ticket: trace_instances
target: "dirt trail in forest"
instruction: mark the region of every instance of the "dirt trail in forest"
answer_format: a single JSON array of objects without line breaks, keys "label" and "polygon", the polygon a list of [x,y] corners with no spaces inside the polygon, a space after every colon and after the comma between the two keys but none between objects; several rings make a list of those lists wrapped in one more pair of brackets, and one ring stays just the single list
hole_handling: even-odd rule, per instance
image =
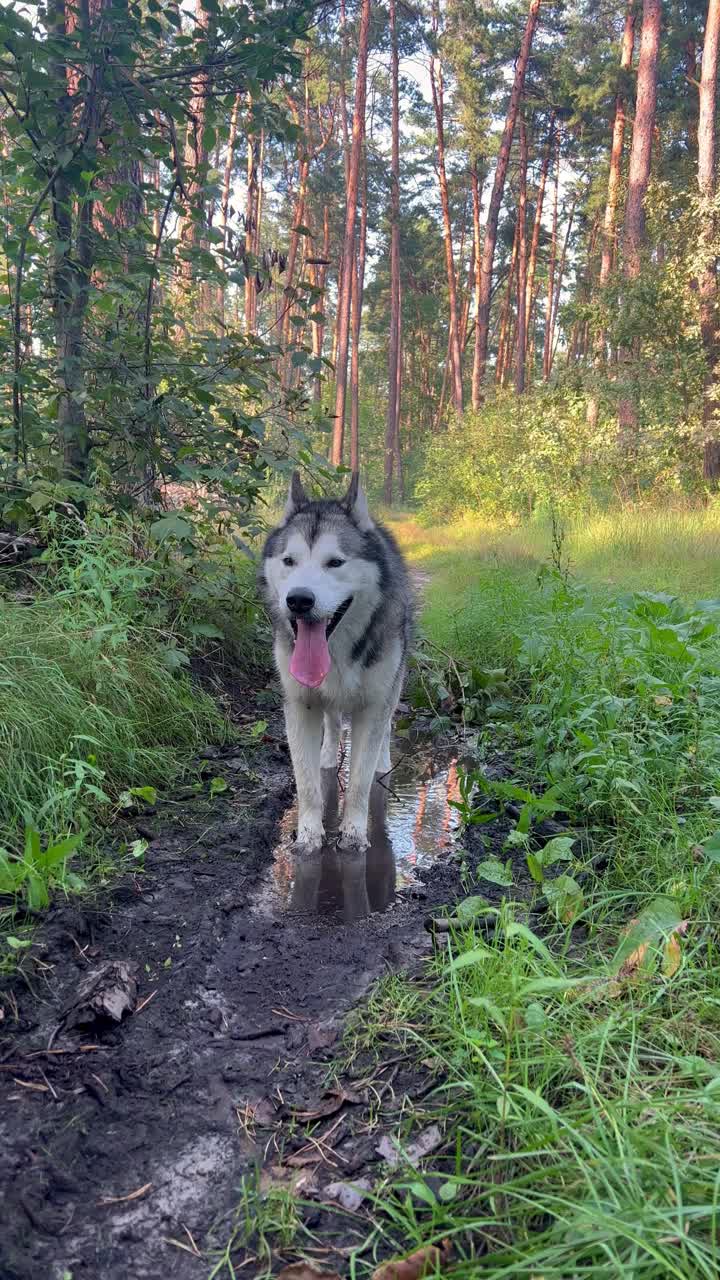
[{"label": "dirt trail in forest", "polygon": [[[460,873],[450,845],[458,744],[398,743],[395,771],[373,798],[372,845],[366,857],[339,858],[333,847],[299,865],[292,857],[293,787],[287,752],[279,731],[268,743],[213,759],[212,770],[229,788],[212,800],[171,795],[117,840],[151,836],[144,873],[122,879],[106,897],[55,906],[2,1000],[2,1046],[0,1050],[0,1188],[4,1204],[0,1272],[5,1280],[162,1280],[207,1277],[210,1256],[194,1257],[190,1237],[202,1247],[222,1238],[244,1178],[262,1167],[281,1171],[305,1169],[305,1195],[321,1165],[320,1183],[339,1169],[347,1179],[379,1159],[374,1142],[358,1135],[352,1104],[338,1106],[323,1155],[304,1161],[302,1126],[284,1124],[295,1111],[326,1110],[325,1077],[346,1013],[381,973],[403,966],[416,970],[431,944],[423,923],[429,909],[457,896]],[[120,976],[136,1007],[118,1025],[96,1014],[98,1003],[124,994],[103,992],[119,975],[107,962],[124,962]],[[337,807],[337,781],[327,783],[330,818]],[[99,989],[82,999],[82,985],[94,976]]]}]

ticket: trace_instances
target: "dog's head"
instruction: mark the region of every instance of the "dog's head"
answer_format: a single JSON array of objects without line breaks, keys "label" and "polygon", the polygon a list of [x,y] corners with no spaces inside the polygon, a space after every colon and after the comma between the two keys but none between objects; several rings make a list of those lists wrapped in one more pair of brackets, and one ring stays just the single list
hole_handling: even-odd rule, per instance
[{"label": "dog's head", "polygon": [[368,541],[375,527],[369,513],[366,499],[355,473],[345,496],[340,499],[313,500],[306,493],[296,472],[292,479],[283,522],[268,538],[263,555],[263,578],[269,606],[277,622],[291,630],[294,644],[291,672],[300,683],[317,688],[331,667],[327,642],[353,606],[357,612],[378,593],[379,567],[368,553]]}]

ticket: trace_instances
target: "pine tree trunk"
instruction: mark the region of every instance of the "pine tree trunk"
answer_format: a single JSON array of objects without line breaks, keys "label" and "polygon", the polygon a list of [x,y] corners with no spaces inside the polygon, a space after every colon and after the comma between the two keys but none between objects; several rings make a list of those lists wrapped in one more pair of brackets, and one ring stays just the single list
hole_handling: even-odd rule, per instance
[{"label": "pine tree trunk", "polygon": [[[657,97],[657,76],[662,16],[662,0],[643,0],[643,10],[634,123],[628,175],[628,185],[623,234],[623,270],[625,281],[631,286],[641,273],[641,257],[645,236],[644,202],[649,182]],[[625,394],[618,407],[618,422],[621,442],[626,449],[634,446],[637,423],[637,409],[632,399]],[[632,354],[625,351],[622,358],[627,362]]]},{"label": "pine tree trunk", "polygon": [[257,271],[253,267],[253,261],[255,257],[257,240],[256,232],[258,217],[259,189],[258,184],[258,170],[260,159],[259,140],[249,134],[247,146],[247,188],[245,222],[245,254],[248,264],[245,285],[245,327],[248,334],[254,333],[256,328],[257,308]]},{"label": "pine tree trunk", "polygon": [[355,227],[361,154],[365,125],[366,87],[371,0],[362,0],[357,63],[355,97],[346,202],[346,213],[343,246],[344,271],[338,304],[338,348],[337,353],[335,415],[331,453],[331,463],[336,466],[342,464],[346,405],[351,293],[353,274]]},{"label": "pine tree trunk", "polygon": [[[234,160],[241,95],[237,93],[234,100],[230,118],[228,139],[223,178],[223,183],[220,206],[220,216],[219,229],[222,237],[220,249],[221,263],[224,271],[227,267],[226,255],[227,251],[228,227],[228,217]],[[221,320],[224,320],[225,294],[225,287],[221,284],[218,290],[218,304]]]},{"label": "pine tree trunk", "polygon": [[559,265],[555,271],[554,294],[551,311],[550,330],[550,344],[548,368],[548,380],[552,372],[556,348],[556,332],[560,301],[567,257],[567,253],[577,204],[577,194],[573,201],[569,214]]},{"label": "pine tree trunk", "polygon": [[[327,276],[330,240],[329,215],[329,209],[327,203],[323,207],[323,238],[322,263],[313,268],[313,282],[319,293],[314,301],[313,310],[323,315],[326,304],[325,293]],[[312,321],[312,349],[314,358],[318,359],[322,357],[324,343],[325,325],[324,321]],[[314,403],[319,403],[321,399],[321,375],[318,371],[314,377],[313,392]]]},{"label": "pine tree trunk", "polygon": [[701,244],[703,264],[698,283],[700,302],[700,327],[707,365],[704,391],[703,412],[704,442],[703,477],[714,489],[720,481],[720,423],[718,419],[717,386],[718,341],[717,336],[717,284],[716,223],[713,206],[716,190],[716,126],[715,122],[718,56],[720,41],[720,0],[709,0],[703,46],[699,106],[698,137],[698,182],[702,204]]},{"label": "pine tree trunk", "polygon": [[[433,55],[430,66],[431,89],[436,123],[438,168],[438,173],[448,287],[453,408],[460,415],[463,411],[462,355],[460,337],[457,283],[454,260],[450,206],[445,157],[444,102],[444,86],[442,68],[439,58]],[[433,5],[433,29],[437,35],[438,15],[437,4]]]},{"label": "pine tree trunk", "polygon": [[[82,483],[86,482],[89,462],[90,444],[84,406],[85,398],[85,324],[93,262],[93,199],[81,202],[74,220],[71,184],[63,167],[56,175],[52,188],[52,292],[56,345],[57,430],[63,461],[63,478]],[[60,52],[51,62],[51,74],[56,84],[58,121],[57,152],[71,146],[74,102],[85,80],[83,108],[85,125],[83,160],[92,170],[97,149],[99,126],[99,102],[103,75],[101,62],[79,70],[69,66]],[[48,17],[49,27],[61,50],[70,26],[64,0],[53,0]],[[75,17],[76,27],[82,30],[88,42],[92,14],[89,4],[80,4]],[[15,315],[15,339],[17,343],[20,317]]]},{"label": "pine tree trunk", "polygon": [[391,228],[390,255],[390,324],[388,370],[388,389],[384,449],[384,475],[383,498],[387,507],[391,506],[393,499],[393,465],[397,427],[397,387],[400,356],[400,189],[399,150],[399,57],[396,18],[396,0],[390,0],[389,8],[391,44],[392,113],[391,124],[391,202],[390,206]]},{"label": "pine tree trunk", "polygon": [[517,331],[516,336],[515,392],[519,395],[525,392],[526,340],[526,327],[527,319],[526,302],[528,269],[527,264],[527,184],[528,150],[527,128],[523,118],[520,122],[519,200],[518,205],[518,224],[519,228],[518,255]]},{"label": "pine tree trunk", "polygon": [[547,281],[547,295],[543,352],[543,379],[547,384],[550,376],[552,361],[554,282],[557,259],[558,217],[560,164],[560,152],[561,142],[559,136],[556,143],[555,180],[554,184],[551,241]]},{"label": "pine tree trunk", "polygon": [[401,306],[402,296],[400,296],[399,303],[398,326],[398,340],[400,353],[397,365],[397,377],[395,389],[396,406],[395,411],[395,467],[398,485],[398,496],[402,503],[405,499],[404,471],[401,444],[401,405],[403,372],[402,349],[402,310]]},{"label": "pine tree trunk", "polygon": [[359,471],[359,350],[361,328],[367,237],[368,194],[367,181],[367,158],[365,154],[363,166],[363,180],[362,187],[357,274],[352,296],[351,317],[352,339],[351,368],[351,418],[350,422],[351,434],[351,471],[355,473]]},{"label": "pine tree trunk", "polygon": [[[479,176],[479,163],[476,158],[471,174],[473,213],[474,278],[474,302],[475,318],[479,314],[481,291],[481,275],[482,253],[480,216],[481,212],[481,184]],[[478,346],[480,331],[476,321],[474,326],[474,352],[472,378],[471,401],[473,409],[477,410],[480,406],[481,392],[479,372]]]},{"label": "pine tree trunk", "polygon": [[[178,275],[187,282],[193,281],[195,273],[191,252],[201,244],[205,211],[204,196],[209,164],[208,150],[205,140],[205,130],[208,96],[208,73],[200,73],[194,82],[189,107],[189,113],[184,152],[184,181],[187,199],[185,207],[178,223],[178,237],[181,249],[178,265]],[[202,0],[195,0],[195,28],[206,41],[210,31],[210,11],[204,7]]]},{"label": "pine tree trunk", "polygon": [[[622,87],[616,96],[611,146],[607,194],[602,233],[602,252],[599,279],[599,288],[601,293],[607,286],[611,274],[613,263],[617,209],[621,186],[621,169],[626,119],[625,99]],[[621,50],[620,70],[622,75],[626,75],[632,66],[635,38],[636,0],[628,0]],[[599,410],[598,392],[594,392],[588,397],[587,414],[588,424],[593,427],[597,425]],[[601,329],[597,335],[596,352],[596,368],[598,376],[604,360],[606,345],[606,333]]]},{"label": "pine tree trunk", "polygon": [[506,368],[509,362],[510,319],[513,290],[515,286],[520,227],[519,217],[516,221],[510,260],[505,296],[500,314],[500,320],[498,336],[498,346],[496,364],[495,377],[497,385],[503,385],[505,377]]},{"label": "pine tree trunk", "polygon": [[[532,237],[529,256],[526,295],[526,346],[530,329],[530,314],[533,303],[538,250],[547,177],[553,148],[555,114],[553,110],[550,119],[549,129],[536,196],[535,212]],[[526,366],[530,368],[530,363],[527,358],[526,350]]]},{"label": "pine tree trunk", "polygon": [[482,258],[478,308],[476,322],[479,331],[476,346],[476,366],[473,376],[473,385],[478,387],[478,405],[481,399],[487,361],[490,312],[492,292],[492,275],[499,216],[517,115],[534,34],[537,24],[541,0],[530,0],[529,12],[520,50],[515,68],[514,81],[500,147],[486,224]]}]

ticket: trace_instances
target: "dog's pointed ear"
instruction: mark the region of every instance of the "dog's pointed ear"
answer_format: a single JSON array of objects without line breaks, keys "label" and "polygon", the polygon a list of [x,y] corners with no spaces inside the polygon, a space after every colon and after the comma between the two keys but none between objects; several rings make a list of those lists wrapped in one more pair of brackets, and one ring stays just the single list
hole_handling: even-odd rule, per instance
[{"label": "dog's pointed ear", "polygon": [[284,519],[289,520],[299,508],[308,503],[309,499],[303,487],[299,472],[295,471],[292,475],[290,487],[284,513]]},{"label": "dog's pointed ear", "polygon": [[366,497],[360,485],[359,475],[356,471],[352,476],[348,491],[343,500],[343,504],[360,530],[364,532],[374,527],[370,516]]}]

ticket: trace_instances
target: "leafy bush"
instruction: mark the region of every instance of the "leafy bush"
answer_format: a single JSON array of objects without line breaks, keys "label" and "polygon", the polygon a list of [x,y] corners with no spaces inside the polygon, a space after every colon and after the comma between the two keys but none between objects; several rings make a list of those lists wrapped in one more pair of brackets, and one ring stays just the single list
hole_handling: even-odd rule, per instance
[{"label": "leafy bush", "polygon": [[[612,405],[606,405],[595,427],[587,423],[587,397],[582,388],[568,385],[537,389],[523,398],[501,391],[477,412],[466,412],[462,421],[452,420],[448,428],[427,438],[414,491],[425,518],[430,522],[471,512],[493,519],[518,520],[552,508],[566,515],[614,500],[624,491],[629,460],[618,444],[617,420]],[[647,403],[632,461],[634,498],[691,493],[698,488],[697,459],[687,449],[692,427],[662,423],[660,403]]]},{"label": "leafy bush", "polygon": [[[87,828],[97,814],[108,810],[125,787],[164,782],[178,770],[180,760],[204,741],[224,733],[222,718],[209,698],[191,684],[187,670],[192,649],[222,639],[222,629],[209,619],[223,597],[225,579],[194,562],[185,567],[183,555],[137,545],[137,529],[97,517],[78,532],[72,526],[43,553],[45,572],[30,603],[21,603],[10,594],[0,601],[0,846],[18,852],[22,827],[33,827],[42,837],[53,838],[60,832]],[[253,604],[242,601],[234,619],[249,620]]]}]

